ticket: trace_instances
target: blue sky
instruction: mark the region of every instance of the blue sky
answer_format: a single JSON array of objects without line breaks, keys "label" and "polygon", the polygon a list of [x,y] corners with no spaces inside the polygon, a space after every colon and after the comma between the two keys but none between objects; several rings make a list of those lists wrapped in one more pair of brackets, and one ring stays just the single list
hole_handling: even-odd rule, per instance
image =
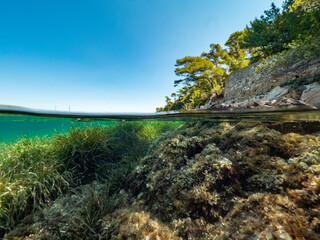
[{"label": "blue sky", "polygon": [[69,105],[72,111],[100,112],[154,112],[156,107],[165,105],[165,96],[177,90],[172,84],[177,78],[174,74],[174,66],[176,59],[189,55],[196,56],[209,49],[210,42],[223,44],[232,32],[243,29],[250,21],[259,16],[274,2],[279,7],[283,1],[255,0],[157,0],[94,0],[90,1],[74,0],[57,0],[53,1],[33,0],[1,1],[0,11],[0,104],[5,104],[52,110],[68,110]]}]

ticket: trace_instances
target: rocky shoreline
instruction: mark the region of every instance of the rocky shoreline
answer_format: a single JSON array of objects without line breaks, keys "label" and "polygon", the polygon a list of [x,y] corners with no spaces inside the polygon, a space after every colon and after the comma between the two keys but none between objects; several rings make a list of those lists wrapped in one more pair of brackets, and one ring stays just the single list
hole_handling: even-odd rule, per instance
[{"label": "rocky shoreline", "polygon": [[282,97],[284,98],[269,100],[264,100],[246,101],[242,102],[226,103],[215,103],[206,109],[209,110],[227,110],[231,111],[234,110],[255,109],[268,109],[272,110],[279,109],[302,109],[300,108],[309,109],[317,109],[316,107],[312,106],[311,106],[300,100],[296,100],[291,98]]},{"label": "rocky shoreline", "polygon": [[311,109],[320,109],[320,83],[313,83],[303,86],[295,86],[297,85],[282,87],[278,86],[271,90],[270,92],[256,96],[252,98],[246,99],[235,99],[227,100],[223,99],[221,100],[217,100],[213,98],[207,101],[206,105],[198,107],[201,109],[212,110],[227,110],[256,109],[292,109],[296,108]]},{"label": "rocky shoreline", "polygon": [[216,110],[227,110],[252,109],[291,108],[299,108],[320,109],[320,58],[299,61],[301,62],[292,63],[287,66],[275,66],[267,68],[266,67],[259,69],[259,63],[256,63],[232,73],[225,81],[225,89],[223,97],[213,94],[203,106],[199,106],[199,109]]}]

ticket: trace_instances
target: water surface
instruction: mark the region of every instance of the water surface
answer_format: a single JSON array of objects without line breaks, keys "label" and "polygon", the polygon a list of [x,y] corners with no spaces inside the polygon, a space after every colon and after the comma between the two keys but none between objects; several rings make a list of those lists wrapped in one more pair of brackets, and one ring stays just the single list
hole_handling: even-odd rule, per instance
[{"label": "water surface", "polygon": [[282,109],[268,110],[253,110],[231,111],[211,111],[205,110],[195,111],[179,111],[155,113],[97,113],[75,112],[52,111],[40,110],[16,107],[0,107],[0,141],[5,142],[11,142],[23,137],[30,137],[51,135],[57,133],[62,133],[67,132],[71,128],[76,126],[101,125],[99,126],[112,125],[116,121],[197,121],[226,122],[251,121],[270,122],[297,122],[320,121],[320,110],[301,109],[281,110]]}]

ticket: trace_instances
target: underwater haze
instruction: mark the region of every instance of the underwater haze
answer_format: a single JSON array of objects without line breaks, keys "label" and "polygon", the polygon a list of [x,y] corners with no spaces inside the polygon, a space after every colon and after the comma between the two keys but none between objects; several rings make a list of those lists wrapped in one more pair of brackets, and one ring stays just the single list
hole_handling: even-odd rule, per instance
[{"label": "underwater haze", "polygon": [[291,239],[320,239],[320,110],[295,109],[284,111],[242,111],[238,112],[210,111],[174,112],[154,114],[126,114],[55,112],[6,107],[1,109],[0,122],[0,237],[6,239]]}]

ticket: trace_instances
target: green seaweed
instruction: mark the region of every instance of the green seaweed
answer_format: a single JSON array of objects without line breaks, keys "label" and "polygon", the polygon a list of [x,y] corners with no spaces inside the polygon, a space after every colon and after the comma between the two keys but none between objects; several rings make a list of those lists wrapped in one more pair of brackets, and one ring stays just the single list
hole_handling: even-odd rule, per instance
[{"label": "green seaweed", "polygon": [[[30,139],[22,139],[16,143],[1,144],[0,150],[0,237],[17,225],[24,217],[38,209],[46,206],[60,195],[66,192],[71,188],[75,188],[80,185],[90,183],[95,180],[102,182],[108,180],[110,191],[114,192],[120,189],[127,180],[127,175],[136,165],[141,157],[145,155],[151,142],[159,136],[162,132],[176,128],[181,123],[142,121],[130,121],[128,122],[118,122],[112,125],[104,126],[94,126],[74,127],[68,132],[64,134],[57,134],[51,137],[46,137]],[[93,195],[92,201],[102,197]],[[88,205],[88,210],[93,207]]]},{"label": "green seaweed", "polygon": [[[182,126],[168,124],[169,132],[161,134],[167,128],[156,122],[145,122],[121,122],[109,127],[89,126],[85,128],[75,128],[71,132],[48,139],[50,154],[62,163],[61,173],[69,173],[69,191],[64,192],[48,204],[42,204],[27,216],[6,235],[5,239],[133,239],[256,239],[319,239],[320,233],[319,205],[320,201],[320,157],[319,152],[320,140],[317,126],[320,122],[308,122],[308,128],[314,129],[306,134],[301,123],[294,123],[280,127],[273,123],[245,122],[223,123],[207,122],[187,123]],[[104,154],[106,168],[99,169],[101,162],[94,162],[98,167],[89,171],[84,168],[78,168],[69,163],[78,161],[87,165],[90,159],[100,156],[102,147],[106,147]],[[69,157],[61,157],[61,153],[68,153],[70,150],[87,152],[92,148],[96,154],[81,159]],[[90,183],[79,177],[79,170],[85,174],[93,179]],[[89,156],[79,152],[75,156]],[[299,125],[298,129],[293,124]]]},{"label": "green seaweed", "polygon": [[11,229],[15,225],[24,217],[40,205],[44,204],[61,192],[68,188],[68,182],[69,176],[67,172],[60,172],[63,166],[61,160],[56,158],[53,150],[50,144],[51,138],[36,138],[34,139],[23,139],[13,144],[5,144],[1,145],[0,180],[0,237],[6,231]]}]

